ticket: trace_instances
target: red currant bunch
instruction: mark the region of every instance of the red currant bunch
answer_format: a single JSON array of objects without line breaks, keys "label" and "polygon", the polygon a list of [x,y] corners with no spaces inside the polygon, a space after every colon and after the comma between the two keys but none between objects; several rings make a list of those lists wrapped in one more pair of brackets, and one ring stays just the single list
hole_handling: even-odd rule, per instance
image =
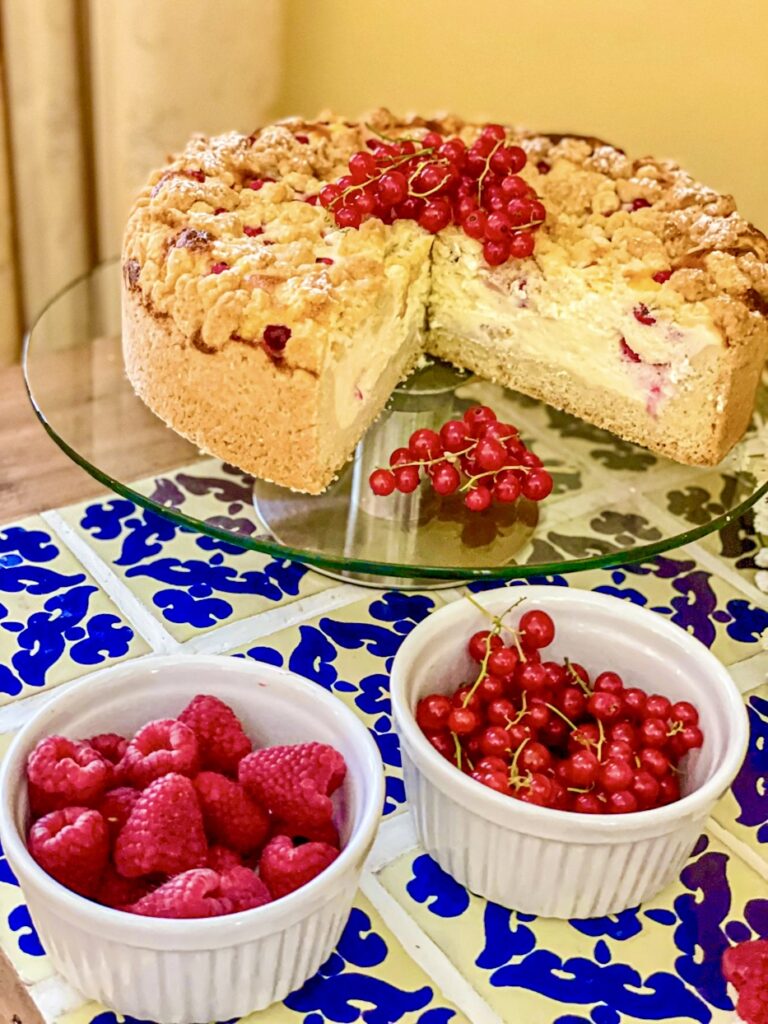
[{"label": "red currant bunch", "polygon": [[375,495],[386,496],[397,490],[408,494],[418,487],[423,473],[436,493],[447,496],[458,492],[464,495],[464,504],[472,511],[485,511],[493,502],[512,503],[522,496],[532,501],[541,501],[551,493],[553,485],[552,477],[542,466],[541,460],[524,444],[516,427],[498,420],[493,410],[485,406],[475,406],[466,410],[461,420],[452,419],[443,424],[439,431],[423,428],[412,433],[407,446],[395,449],[389,458],[390,468],[378,468],[369,476],[369,484]]},{"label": "red currant bunch", "polygon": [[533,804],[580,813],[627,813],[662,806],[680,799],[680,765],[688,751],[701,747],[704,740],[695,706],[685,700],[677,702],[626,684],[619,674],[608,669],[592,677],[582,665],[569,661],[545,660],[544,650],[555,637],[555,621],[544,610],[532,609],[523,613],[515,629],[503,623],[507,614],[492,618],[490,629],[474,633],[468,641],[468,655],[480,666],[474,678],[449,693],[433,692],[418,701],[415,720],[435,749],[464,773],[499,793]]},{"label": "red currant bunch", "polygon": [[447,138],[432,129],[418,139],[388,139],[381,136],[367,140],[367,149],[356,153],[349,158],[348,173],[321,188],[319,202],[332,213],[338,227],[355,228],[373,216],[388,224],[398,219],[412,219],[433,234],[453,223],[482,244],[485,261],[492,266],[533,255],[535,231],[543,224],[547,213],[537,193],[520,175],[528,160],[524,148],[509,142],[506,129],[498,124],[486,124],[470,147],[459,137]]}]

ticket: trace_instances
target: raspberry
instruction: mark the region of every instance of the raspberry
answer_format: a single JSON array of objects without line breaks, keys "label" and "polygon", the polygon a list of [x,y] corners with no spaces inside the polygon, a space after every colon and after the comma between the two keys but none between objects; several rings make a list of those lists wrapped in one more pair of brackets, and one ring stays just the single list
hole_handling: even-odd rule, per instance
[{"label": "raspberry", "polygon": [[258,907],[270,901],[269,891],[253,872],[246,868],[238,867],[222,874],[207,868],[190,870],[176,876],[126,909],[139,915],[168,918],[200,918],[224,915]]},{"label": "raspberry", "polygon": [[29,786],[30,805],[34,814],[39,815],[70,806],[84,806],[95,804],[105,791],[110,777],[110,767],[99,754],[86,743],[72,741],[60,736],[50,736],[39,742],[28,758],[26,767]]},{"label": "raspberry", "polygon": [[46,872],[66,887],[83,895],[92,895],[96,890],[108,861],[109,849],[107,827],[101,815],[96,810],[82,807],[70,807],[62,810],[53,811],[32,825],[28,838],[28,847],[31,855]]},{"label": "raspberry", "polygon": [[273,898],[277,899],[301,887],[322,872],[338,856],[339,851],[328,844],[320,842],[310,842],[295,847],[288,836],[277,836],[268,843],[262,853],[259,864],[260,874]]},{"label": "raspberry", "polygon": [[227,872],[233,868],[242,866],[242,859],[240,854],[236,851],[221,845],[211,845],[208,851],[206,866],[207,867],[220,873]]},{"label": "raspberry", "polygon": [[239,778],[250,794],[278,818],[299,829],[315,827],[329,821],[334,808],[329,796],[341,785],[347,770],[343,757],[330,746],[319,743],[307,743],[290,746],[276,746],[255,751],[240,761]]},{"label": "raspberry", "polygon": [[207,833],[212,842],[219,843],[241,853],[247,853],[260,846],[267,834],[269,826],[268,815],[246,792],[242,785],[216,772],[201,772],[194,781]]},{"label": "raspberry", "polygon": [[114,765],[118,765],[125,753],[129,742],[123,737],[114,733],[105,733],[90,738],[87,742],[90,747],[98,752],[104,760]]},{"label": "raspberry", "polygon": [[127,781],[142,789],[160,777],[170,773],[192,776],[196,773],[199,764],[198,745],[194,732],[186,725],[174,719],[163,719],[150,722],[139,730],[129,743],[122,762],[122,767]]},{"label": "raspberry", "polygon": [[167,918],[202,918],[229,914],[232,910],[232,901],[222,895],[220,889],[220,875],[207,867],[183,871],[127,908],[129,912],[145,916]]},{"label": "raspberry", "polygon": [[112,844],[116,839],[118,834],[126,823],[135,804],[141,794],[139,790],[129,787],[117,787],[104,795],[97,808],[106,822]]},{"label": "raspberry", "polygon": [[294,840],[299,840],[323,842],[340,849],[341,845],[338,830],[331,819],[316,826],[298,828],[277,819],[273,819],[270,826],[270,838],[280,835],[284,835]]},{"label": "raspberry", "polygon": [[117,837],[114,850],[114,863],[119,873],[128,878],[158,873],[172,875],[202,866],[206,862],[207,848],[202,816],[194,786],[187,777],[171,773],[151,783],[136,802],[128,820]]},{"label": "raspberry", "polygon": [[739,991],[738,999],[736,1007],[738,1015],[748,1024],[768,1024],[768,986],[765,974],[760,977],[751,978],[743,985]]},{"label": "raspberry", "polygon": [[246,735],[238,718],[226,704],[217,698],[209,695],[197,695],[179,715],[179,720],[190,727],[197,737],[202,768],[237,777],[238,762],[252,750],[252,744]]},{"label": "raspberry", "polygon": [[242,866],[232,868],[220,874],[220,888],[222,895],[232,901],[232,912],[239,912],[258,907],[270,902],[272,898],[266,885],[251,869]]},{"label": "raspberry", "polygon": [[116,909],[123,909],[136,902],[152,891],[156,884],[145,878],[127,879],[119,875],[111,865],[107,865],[99,887],[94,897],[96,901],[106,906]]},{"label": "raspberry", "polygon": [[756,939],[751,942],[740,942],[726,950],[723,954],[723,976],[737,989],[754,977],[762,975],[764,979],[764,984],[768,986],[768,939]]}]

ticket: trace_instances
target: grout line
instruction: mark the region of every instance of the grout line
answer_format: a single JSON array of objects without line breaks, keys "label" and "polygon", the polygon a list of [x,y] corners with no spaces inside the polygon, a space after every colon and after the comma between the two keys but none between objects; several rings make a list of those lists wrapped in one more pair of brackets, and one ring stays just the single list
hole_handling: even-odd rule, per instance
[{"label": "grout line", "polygon": [[241,645],[270,635],[324,613],[352,604],[364,597],[358,588],[348,584],[343,584],[289,603],[284,603],[270,609],[191,638],[181,645],[181,650],[186,653],[199,653],[214,654],[230,650]]},{"label": "grout line", "polygon": [[405,853],[419,845],[411,811],[406,809],[389,817],[382,819],[374,844],[365,864],[365,869],[372,873],[376,873]]},{"label": "grout line", "polygon": [[742,695],[746,697],[749,692],[756,689],[768,680],[768,651],[760,650],[745,659],[730,665],[725,665],[726,670],[728,671]]},{"label": "grout line", "polygon": [[180,645],[125,584],[76,531],[57,511],[41,512],[41,517],[105,592],[140,636],[146,641],[155,653],[176,653]]},{"label": "grout line", "polygon": [[70,986],[68,982],[59,974],[55,974],[27,987],[27,991],[45,1021],[51,1024],[65,1014],[81,1008],[87,1005],[89,1001],[82,993]]},{"label": "grout line", "polygon": [[415,921],[395,898],[367,871],[361,878],[360,889],[376,910],[410,957],[429,975],[439,990],[436,995],[442,994],[456,1006],[472,1024],[503,1024],[500,1018],[434,941],[426,935]]},{"label": "grout line", "polygon": [[745,863],[762,877],[768,880],[768,863],[754,851],[751,847],[734,835],[727,829],[718,823],[714,818],[710,817],[705,829],[732,852],[731,853]]}]

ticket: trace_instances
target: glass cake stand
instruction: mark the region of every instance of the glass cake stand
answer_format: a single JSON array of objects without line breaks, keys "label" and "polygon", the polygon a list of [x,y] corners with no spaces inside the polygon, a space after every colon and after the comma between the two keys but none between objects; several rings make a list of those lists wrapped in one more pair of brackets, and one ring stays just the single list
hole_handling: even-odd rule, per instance
[{"label": "glass cake stand", "polygon": [[[330,575],[376,586],[419,587],[449,586],[460,580],[539,577],[644,560],[721,529],[741,517],[768,489],[768,387],[763,383],[750,430],[734,452],[716,469],[698,469],[677,465],[534,400],[436,363],[417,373],[393,395],[388,407],[358,446],[355,457],[325,494],[310,497],[253,479],[205,454],[170,430],[137,399],[124,375],[120,342],[120,266],[113,260],[72,283],[48,304],[27,336],[24,360],[25,378],[35,411],[50,436],[75,462],[122,497],[220,543],[305,562]],[[539,506],[524,501],[471,514],[456,496],[441,499],[425,488],[411,495],[373,496],[366,485],[369,473],[418,426],[436,425],[478,401],[491,405],[504,420],[514,422],[554,476],[554,493]]]}]

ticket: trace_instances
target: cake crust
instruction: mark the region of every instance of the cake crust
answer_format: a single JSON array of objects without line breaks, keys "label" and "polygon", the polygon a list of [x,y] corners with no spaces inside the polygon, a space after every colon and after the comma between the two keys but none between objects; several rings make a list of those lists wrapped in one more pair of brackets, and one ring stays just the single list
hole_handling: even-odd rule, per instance
[{"label": "cake crust", "polygon": [[[169,425],[205,449],[260,477],[315,494],[326,487],[396,383],[417,360],[415,330],[403,328],[404,349],[385,362],[380,381],[366,389],[366,409],[350,412],[342,429],[334,422],[340,403],[327,384],[354,345],[371,332],[372,312],[386,306],[386,317],[414,318],[408,295],[426,286],[416,270],[429,264],[432,239],[412,221],[364,221],[359,229],[338,230],[330,214],[315,202],[322,185],[346,172],[347,159],[377,132],[394,138],[436,130],[472,141],[481,129],[456,117],[401,119],[383,109],[356,123],[328,115],[311,122],[293,118],[246,135],[193,138],[182,153],[153,174],[137,200],[127,225],[123,254],[124,347],[127,375],[140,397]],[[697,182],[671,160],[630,159],[623,151],[594,137],[513,131],[530,158],[522,175],[541,196],[548,214],[529,267],[529,276],[555,274],[559,265],[575,268],[596,292],[618,281],[661,319],[708,323],[720,344],[686,362],[686,381],[665,399],[663,416],[565,377],[549,366],[514,359],[514,336],[507,351],[480,345],[477,339],[427,323],[418,344],[437,355],[562,408],[680,462],[716,464],[746,429],[768,343],[768,240],[737,213],[732,199]],[[483,283],[492,291],[510,291],[518,266],[484,268]],[[290,336],[277,361],[260,344],[269,325],[287,326]],[[475,264],[479,243],[464,237],[461,250]],[[672,273],[661,285],[652,278],[661,271]]]}]

